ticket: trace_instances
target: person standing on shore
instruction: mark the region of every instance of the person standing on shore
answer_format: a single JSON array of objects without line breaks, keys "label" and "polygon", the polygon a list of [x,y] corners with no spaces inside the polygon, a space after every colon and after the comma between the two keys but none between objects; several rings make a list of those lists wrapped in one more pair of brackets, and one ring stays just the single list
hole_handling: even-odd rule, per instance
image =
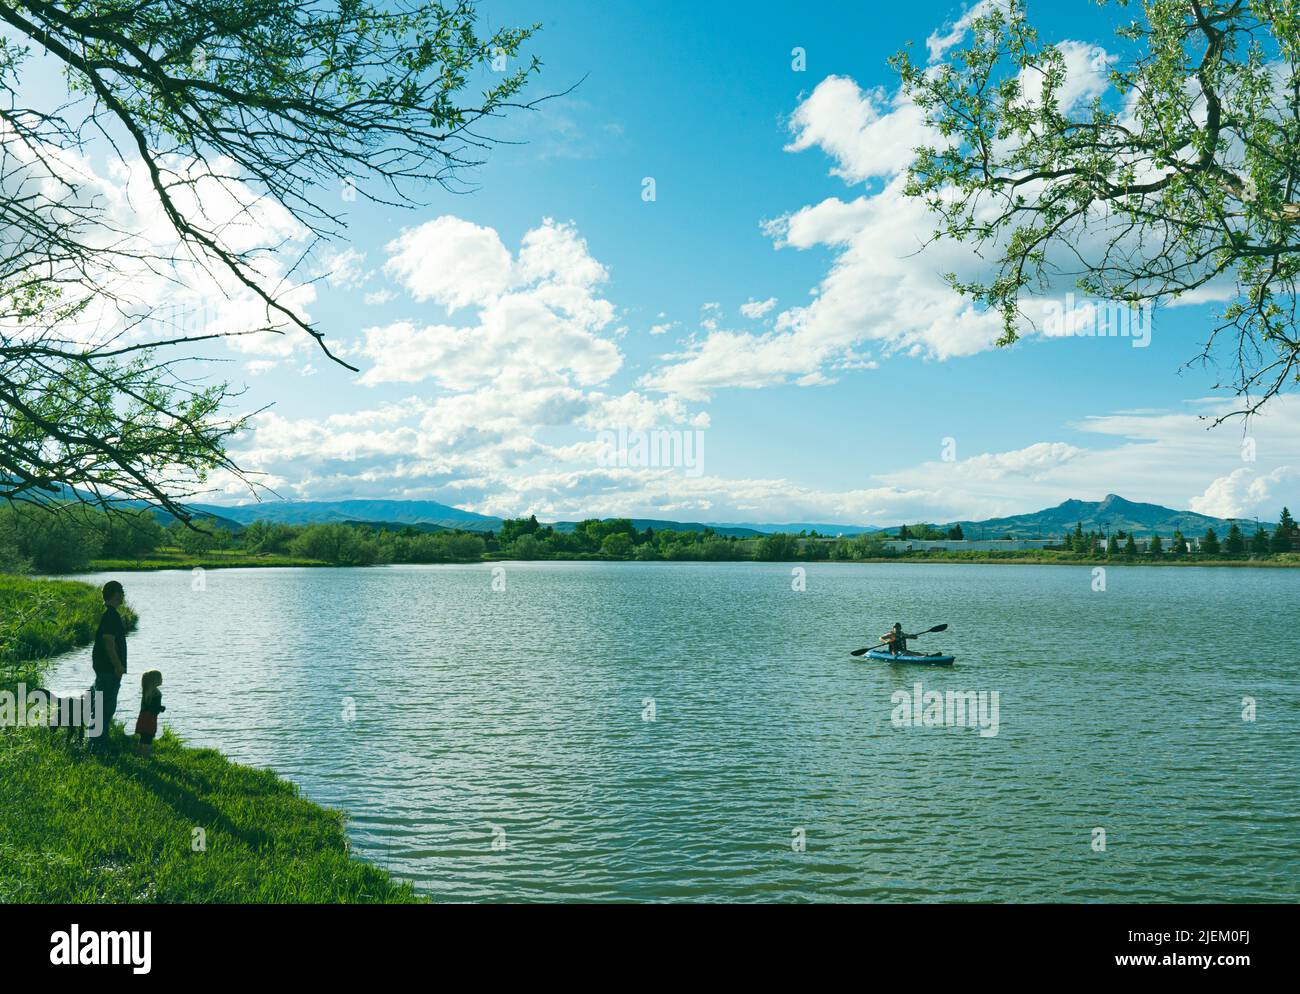
[{"label": "person standing on shore", "polygon": [[93,700],[98,700],[101,712],[96,723],[100,729],[98,740],[91,738],[87,747],[93,749],[106,743],[112,719],[117,707],[117,700],[122,678],[127,671],[127,650],[125,626],[117,610],[124,603],[124,590],[120,581],[110,580],[101,588],[105,609],[99,623],[92,652],[92,663],[95,674],[95,681],[92,687]]},{"label": "person standing on shore", "polygon": [[141,709],[137,718],[136,731],[138,738],[137,755],[148,757],[151,753],[152,743],[157,733],[157,720],[160,713],[166,710],[162,702],[161,686],[163,681],[161,672],[154,670],[149,670],[143,674],[141,688]]}]

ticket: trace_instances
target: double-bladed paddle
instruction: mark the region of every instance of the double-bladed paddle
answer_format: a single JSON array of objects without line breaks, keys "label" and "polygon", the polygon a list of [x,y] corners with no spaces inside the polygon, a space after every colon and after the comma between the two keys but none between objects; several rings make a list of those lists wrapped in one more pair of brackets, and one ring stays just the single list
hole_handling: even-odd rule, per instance
[{"label": "double-bladed paddle", "polygon": [[[888,643],[882,643],[879,645],[871,646],[851,651],[852,656],[859,657],[874,649],[888,648]],[[926,634],[945,631],[949,626],[946,624],[940,624],[909,637],[919,637]]]}]

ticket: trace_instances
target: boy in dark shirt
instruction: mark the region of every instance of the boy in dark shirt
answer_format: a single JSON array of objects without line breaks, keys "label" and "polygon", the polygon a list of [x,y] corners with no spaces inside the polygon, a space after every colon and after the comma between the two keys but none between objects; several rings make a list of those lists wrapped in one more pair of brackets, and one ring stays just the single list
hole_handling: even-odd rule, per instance
[{"label": "boy in dark shirt", "polygon": [[98,627],[92,652],[92,663],[95,673],[95,681],[91,692],[102,695],[102,707],[95,723],[100,730],[99,735],[88,740],[88,748],[93,748],[107,741],[110,724],[116,709],[121,680],[127,669],[127,651],[125,627],[117,610],[124,601],[124,589],[120,582],[111,579],[102,588],[105,610]]}]

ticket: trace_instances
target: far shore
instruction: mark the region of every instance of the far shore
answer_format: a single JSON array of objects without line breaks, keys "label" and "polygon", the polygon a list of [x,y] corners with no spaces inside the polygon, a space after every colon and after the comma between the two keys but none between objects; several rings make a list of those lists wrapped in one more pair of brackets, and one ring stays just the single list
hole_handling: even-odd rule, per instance
[{"label": "far shore", "polygon": [[[999,555],[922,553],[846,560],[822,559],[760,560],[746,559],[712,560],[681,559],[673,560],[642,560],[594,556],[562,557],[522,560],[504,556],[489,555],[477,560],[454,560],[437,563],[374,563],[374,567],[393,565],[460,565],[535,562],[589,562],[600,563],[623,562],[733,562],[763,564],[787,563],[791,565],[852,565],[861,563],[903,565],[932,564],[1017,565],[1159,567],[1260,568],[1300,568],[1300,556],[1286,559],[1209,559],[1193,555],[1179,556],[1168,555],[1160,559],[1116,557],[1068,557],[1064,555]],[[175,570],[252,568],[338,568],[348,565],[279,555],[266,556],[219,552],[193,556],[177,555],[165,558],[92,560],[86,569],[75,573],[136,572]]]}]

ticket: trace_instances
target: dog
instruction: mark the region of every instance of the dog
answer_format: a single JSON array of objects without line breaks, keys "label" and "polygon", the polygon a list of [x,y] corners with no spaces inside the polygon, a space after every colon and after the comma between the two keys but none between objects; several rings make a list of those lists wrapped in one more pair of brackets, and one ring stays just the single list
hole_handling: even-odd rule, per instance
[{"label": "dog", "polygon": [[33,687],[28,693],[41,693],[46,696],[47,716],[53,716],[49,721],[50,732],[57,735],[57,729],[61,727],[66,729],[66,740],[70,743],[87,740],[87,726],[91,720],[93,695],[92,689],[75,696],[61,696],[43,687]]}]

